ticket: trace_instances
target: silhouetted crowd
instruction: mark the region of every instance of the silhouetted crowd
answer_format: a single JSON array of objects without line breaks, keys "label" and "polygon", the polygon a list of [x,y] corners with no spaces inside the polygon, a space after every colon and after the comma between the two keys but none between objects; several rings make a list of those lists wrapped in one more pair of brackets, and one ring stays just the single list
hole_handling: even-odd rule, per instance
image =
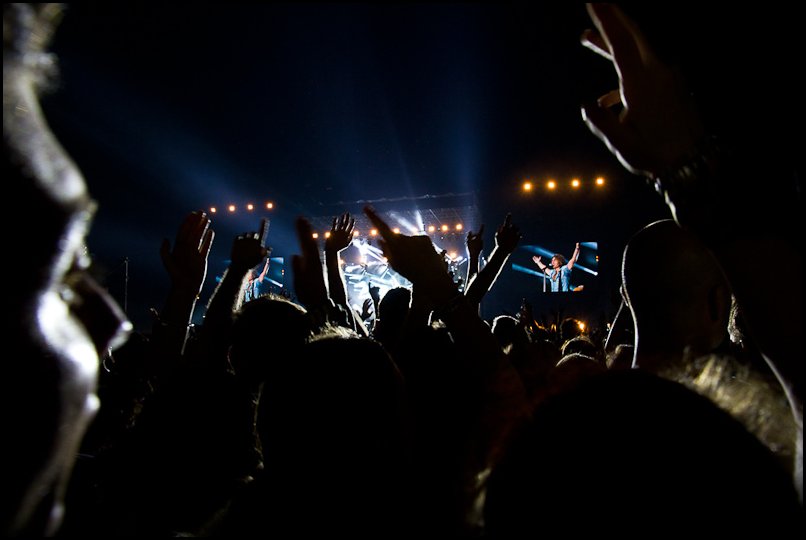
[{"label": "silhouetted crowd", "polygon": [[[595,29],[585,32],[582,42],[614,64],[621,87],[582,109],[585,122],[630,171],[647,177],[669,206],[672,218],[648,224],[630,239],[623,251],[620,310],[607,335],[569,318],[549,327],[539,324],[528,302],[487,322],[479,316],[481,304],[522,237],[509,214],[494,233],[494,247],[482,266],[483,230],[467,233],[469,270],[462,287],[428,237],[397,234],[372,207],[364,208],[390,266],[413,285],[380,294],[376,287],[359,314],[348,301],[338,254],[352,242],[355,219],[350,214],[336,215],[322,252],[305,217],[295,222],[300,251],[292,260],[294,300],[270,293],[253,299],[248,291],[268,267],[269,222],[232,239],[230,264],[204,309],[204,324],[191,324],[207,274],[207,259],[216,234],[204,212],[189,213],[159,251],[172,288],[149,333],[135,333],[110,296],[87,275],[86,237],[96,207],[79,172],[47,128],[35,93],[56,62],[45,49],[61,13],[53,4],[4,4],[4,176],[38,222],[34,233],[9,234],[9,252],[17,254],[11,278],[12,333],[3,403],[4,435],[2,526],[6,536],[191,536],[276,534],[283,537],[486,538],[620,533],[628,537],[712,533],[778,537],[802,535],[802,256],[786,226],[792,206],[764,205],[740,181],[757,171],[738,143],[712,130],[677,69],[659,58],[637,24],[615,5],[588,6]],[[759,285],[759,275],[775,268],[748,264],[748,253],[761,247],[793,269],[795,280],[779,293]],[[750,208],[770,219],[761,227],[747,223]],[[579,244],[571,260],[552,263],[556,275],[578,258]],[[783,185],[777,196],[793,199]]]}]

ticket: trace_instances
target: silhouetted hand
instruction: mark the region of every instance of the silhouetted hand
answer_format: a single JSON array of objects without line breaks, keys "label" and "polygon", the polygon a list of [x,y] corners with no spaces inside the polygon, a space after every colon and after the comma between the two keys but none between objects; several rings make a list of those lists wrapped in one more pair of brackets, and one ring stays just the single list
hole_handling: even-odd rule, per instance
[{"label": "silhouetted hand", "polygon": [[436,251],[429,237],[425,236],[409,236],[393,232],[378,214],[370,207],[365,207],[364,212],[378,230],[381,237],[379,244],[392,267],[416,286],[420,286],[435,302],[446,301],[452,296],[456,294],[456,289],[447,273],[445,260]]},{"label": "silhouetted hand", "polygon": [[468,231],[466,243],[469,259],[478,259],[483,249],[483,239],[484,225],[482,224],[476,234],[471,231]]},{"label": "silhouetted hand", "polygon": [[374,303],[372,298],[366,298],[363,303],[362,306],[361,319],[366,320],[372,315],[373,305]]},{"label": "silhouetted hand", "polygon": [[247,232],[236,237],[233,243],[231,254],[231,268],[245,272],[258,264],[269,255],[271,249],[265,248],[265,242],[269,227],[269,219],[263,218],[261,222],[261,227],[259,231]]},{"label": "silhouetted hand", "polygon": [[[655,176],[671,168],[692,152],[706,135],[692,99],[685,88],[678,72],[660,61],[635,23],[613,4],[588,4],[588,11],[598,31],[586,30],[582,37],[582,44],[613,62],[619,81],[619,90],[613,90],[599,98],[596,103],[584,106],[582,110],[583,119],[593,133],[601,139],[627,169],[634,173]],[[624,107],[619,111],[612,110],[613,105]]]},{"label": "silhouetted hand", "polygon": [[376,305],[379,304],[380,300],[380,288],[377,286],[370,284],[369,287],[369,293],[371,298]]},{"label": "silhouetted hand", "polygon": [[292,266],[294,274],[294,288],[300,302],[310,309],[322,307],[329,303],[328,295],[317,241],[313,237],[313,229],[309,221],[302,217],[296,219],[296,229],[301,251],[301,255],[294,255],[292,259]]},{"label": "silhouetted hand", "polygon": [[518,227],[512,225],[511,218],[511,214],[507,214],[504,222],[498,229],[495,236],[496,246],[504,251],[505,253],[510,254],[514,251],[522,236]]},{"label": "silhouetted hand", "polygon": [[349,246],[353,239],[353,234],[355,219],[347,212],[338,217],[334,217],[329,237],[325,240],[325,248],[327,252],[333,252],[337,253]]},{"label": "silhouetted hand", "polygon": [[185,217],[177,232],[175,242],[172,250],[168,239],[164,239],[160,248],[160,254],[163,264],[169,275],[175,289],[187,292],[194,296],[199,294],[203,285],[206,275],[208,257],[215,234],[213,230],[209,229],[210,221],[204,212],[193,212]]}]

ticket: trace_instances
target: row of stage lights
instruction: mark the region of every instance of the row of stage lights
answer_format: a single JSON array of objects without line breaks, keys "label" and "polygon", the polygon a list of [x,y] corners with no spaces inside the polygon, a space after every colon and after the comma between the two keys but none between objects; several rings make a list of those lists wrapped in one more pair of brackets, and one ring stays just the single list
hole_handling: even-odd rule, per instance
[{"label": "row of stage lights", "polygon": [[[444,224],[438,227],[434,225],[429,225],[426,229],[429,234],[435,233],[439,230],[441,233],[460,232],[463,230],[463,224],[458,223],[451,229],[450,225]],[[317,239],[321,236],[325,238],[329,238],[331,234],[330,231],[325,231],[322,236],[316,232],[312,233],[312,238]],[[373,228],[369,232],[369,237],[377,237],[379,233],[378,230]],[[391,229],[396,234],[400,234],[401,230],[398,226]],[[353,237],[360,237],[360,231],[358,230],[353,230]],[[412,234],[419,234],[424,231],[419,232],[411,230]]]},{"label": "row of stage lights", "polygon": [[[238,209],[237,205],[231,204],[225,207],[227,212],[231,213],[235,213]],[[259,206],[249,203],[244,206],[245,210],[250,212],[256,210]],[[270,210],[274,210],[274,202],[267,202],[261,207]],[[213,206],[209,208],[210,213],[213,214],[219,213],[220,209],[217,207]]]},{"label": "row of stage lights", "polygon": [[[445,223],[439,226],[429,225],[426,230],[430,234],[440,231],[443,233],[448,233],[452,231],[451,227]],[[235,213],[238,209],[237,205],[231,204],[226,207],[226,211],[230,213]],[[244,206],[245,211],[254,211],[257,207],[256,205],[249,203]],[[453,227],[453,231],[458,232],[463,231],[463,224],[458,223]],[[268,202],[263,206],[268,210],[274,210],[274,203]],[[219,213],[220,208],[213,206],[209,208],[211,214]],[[372,229],[368,232],[371,237],[375,237],[379,234],[377,229]],[[353,237],[360,237],[360,230],[353,230]],[[401,233],[400,228],[396,227],[392,229],[395,234]],[[330,237],[330,231],[326,231],[323,235],[325,239]],[[320,237],[319,233],[313,233],[312,236],[315,240]],[[417,234],[417,231],[410,231],[414,234]]]},{"label": "row of stage lights", "polygon": [[[538,183],[531,180],[525,180],[521,186],[522,191],[527,192],[531,192],[538,188]],[[556,190],[560,186],[559,182],[553,179],[550,179],[545,181],[544,185],[547,190],[552,191]],[[578,178],[573,178],[567,184],[573,189],[579,189],[584,183]],[[605,179],[602,177],[597,177],[593,182],[596,187],[602,187],[605,183]]]},{"label": "row of stage lights", "polygon": [[[522,183],[521,187],[524,192],[533,192],[537,187],[537,182],[526,180]],[[551,191],[556,190],[559,186],[559,182],[553,179],[549,179],[544,184],[547,190]],[[573,189],[577,189],[582,186],[582,182],[579,178],[574,178],[569,182],[569,186]],[[604,177],[597,177],[593,183],[598,187],[602,187],[605,183]],[[246,211],[254,211],[259,206],[248,202],[244,207]],[[235,213],[238,209],[238,205],[231,204],[225,207],[229,213]],[[268,210],[274,209],[274,202],[266,202],[262,207]],[[219,212],[219,208],[214,206],[209,208],[210,214],[215,214]],[[429,233],[436,232],[436,226],[431,225],[427,228]],[[447,232],[449,229],[447,225],[441,225],[442,232]],[[456,230],[458,231],[462,229],[462,225],[457,223]]]}]

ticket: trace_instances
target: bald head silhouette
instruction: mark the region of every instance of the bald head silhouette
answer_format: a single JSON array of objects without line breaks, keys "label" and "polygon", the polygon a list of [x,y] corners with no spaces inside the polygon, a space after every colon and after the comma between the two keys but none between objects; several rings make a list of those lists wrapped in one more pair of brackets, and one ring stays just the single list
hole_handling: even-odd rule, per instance
[{"label": "bald head silhouette", "polygon": [[622,281],[625,298],[632,314],[635,331],[635,365],[654,370],[656,362],[680,358],[687,349],[694,354],[705,354],[715,349],[726,339],[731,300],[729,286],[715,258],[696,236],[681,228],[673,220],[661,220],[648,225],[633,236],[624,251],[622,263]]}]

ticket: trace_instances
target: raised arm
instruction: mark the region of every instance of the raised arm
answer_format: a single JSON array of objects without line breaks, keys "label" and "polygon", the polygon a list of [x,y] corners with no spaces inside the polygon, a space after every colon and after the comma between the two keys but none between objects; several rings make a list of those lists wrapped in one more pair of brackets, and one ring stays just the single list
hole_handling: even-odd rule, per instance
[{"label": "raised arm", "polygon": [[474,277],[478,274],[479,270],[480,255],[483,249],[483,239],[484,225],[482,224],[476,234],[471,231],[468,231],[466,242],[468,257],[468,268],[466,282],[468,285]]},{"label": "raised arm", "polygon": [[[665,64],[657,57],[640,29],[618,7],[611,4],[589,4],[589,12],[597,30],[583,34],[583,43],[612,62],[619,79],[619,90],[613,90],[582,110],[584,121],[630,171],[648,177],[657,192],[663,196],[675,220],[679,225],[696,233],[712,250],[729,280],[733,292],[742,310],[752,340],[765,357],[784,388],[790,401],[801,438],[798,450],[799,486],[802,495],[803,329],[803,256],[790,233],[797,209],[788,207],[796,198],[794,189],[786,187],[775,193],[776,176],[762,179],[767,184],[763,193],[755,189],[757,182],[754,170],[777,170],[777,165],[791,175],[793,171],[781,146],[775,147],[776,155],[765,151],[762,141],[756,141],[756,152],[738,153],[709,133],[678,70]],[[788,267],[787,283],[776,289],[760,285],[757,267],[747,264],[747,254],[761,250],[784,259]],[[734,136],[734,144],[746,144],[744,134],[727,133]],[[730,110],[733,119],[741,119],[742,110]],[[734,132],[739,122],[727,126]],[[621,111],[611,109],[612,105],[621,105]],[[709,114],[708,118],[718,118],[720,114]]]},{"label": "raised arm", "polygon": [[333,301],[328,295],[318,243],[313,237],[313,227],[304,217],[299,217],[296,221],[296,228],[302,254],[292,257],[292,265],[294,276],[294,286],[298,299],[307,309],[313,320],[314,325],[319,326],[329,323],[350,328],[366,335],[366,330],[363,324],[348,306]]},{"label": "raised arm", "polygon": [[474,305],[479,305],[483,297],[492,287],[510,255],[515,249],[522,236],[518,228],[512,224],[511,214],[507,214],[504,222],[498,229],[495,236],[496,245],[491,254],[488,263],[468,285],[465,294]]},{"label": "raised arm", "polygon": [[211,222],[204,212],[194,212],[186,216],[179,228],[172,249],[168,239],[164,239],[160,249],[160,256],[171,281],[171,287],[164,306],[159,315],[159,320],[154,330],[154,344],[161,354],[179,357],[183,353],[188,329],[198,297],[206,278],[208,258],[214,237],[214,231],[209,228]]},{"label": "raised arm", "polygon": [[264,279],[267,273],[270,266],[270,259],[267,255],[264,266],[262,271],[257,278],[256,278],[258,282],[262,282]]},{"label": "raised arm", "polygon": [[261,222],[260,230],[245,233],[237,236],[233,242],[231,253],[231,262],[209,302],[204,324],[206,329],[223,326],[228,328],[232,322],[234,312],[239,309],[243,298],[243,291],[244,279],[250,269],[258,264],[269,255],[270,250],[264,245],[269,228],[269,221],[264,218]]},{"label": "raised arm", "polygon": [[542,264],[542,260],[540,256],[536,255],[532,257],[533,262],[538,266],[543,273],[548,273],[548,267],[543,262]]},{"label": "raised arm", "polygon": [[349,213],[345,213],[338,217],[334,217],[330,233],[325,242],[325,251],[328,285],[330,297],[336,304],[349,310],[345,285],[339,260],[339,253],[350,245],[353,238],[353,232],[355,220]]},{"label": "raised arm", "polygon": [[578,259],[580,252],[580,244],[577,242],[572,256],[568,262],[566,266],[567,266],[568,270],[572,270],[575,264]]}]

